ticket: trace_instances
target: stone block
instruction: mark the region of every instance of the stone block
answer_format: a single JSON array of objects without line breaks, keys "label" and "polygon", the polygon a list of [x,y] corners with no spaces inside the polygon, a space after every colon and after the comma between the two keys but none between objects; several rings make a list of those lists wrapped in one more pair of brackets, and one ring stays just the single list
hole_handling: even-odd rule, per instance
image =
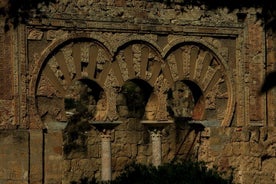
[{"label": "stone block", "polygon": [[220,153],[224,156],[228,156],[227,157],[233,156],[233,152],[236,150],[233,150],[233,146],[230,144],[226,144],[223,149],[222,153]]},{"label": "stone block", "polygon": [[249,143],[250,147],[250,155],[252,156],[259,157],[263,155],[265,151],[264,148],[265,147],[261,144],[259,144],[252,142]]},{"label": "stone block", "polygon": [[112,155],[116,156],[117,157],[128,157],[130,158],[132,154],[131,145],[132,144],[126,143],[124,144],[117,144],[112,147]]},{"label": "stone block", "polygon": [[269,184],[273,184],[275,183],[274,176],[273,174],[264,172],[245,171],[241,171],[240,174],[241,175],[240,178],[239,183],[244,184],[250,184],[255,183],[257,184],[262,183]]},{"label": "stone block", "polygon": [[59,183],[62,181],[63,169],[62,167],[63,155],[62,147],[63,143],[62,132],[61,130],[59,131],[49,131],[44,135],[45,137],[45,156],[44,160],[45,166],[44,170],[45,172],[45,182],[48,183]]},{"label": "stone block", "polygon": [[100,156],[100,151],[99,153],[100,148],[98,147],[101,145],[97,144],[93,144],[95,145],[88,145],[88,153],[89,157],[95,158],[99,158]]},{"label": "stone block", "polygon": [[150,156],[152,154],[151,145],[138,145],[138,156]]},{"label": "stone block", "polygon": [[129,145],[131,146],[131,156],[132,158],[137,156],[138,152],[138,148],[137,144],[133,144]]},{"label": "stone block", "polygon": [[0,158],[0,184],[3,180],[3,183],[7,182],[14,183],[25,183],[28,181],[29,173],[29,155],[28,144],[29,134],[27,131],[13,130],[4,130],[0,131],[0,148],[1,146],[0,153],[1,157]]},{"label": "stone block", "polygon": [[140,155],[142,156],[137,156],[136,159],[136,163],[145,164],[147,164],[148,160],[149,159],[145,156],[144,156]]},{"label": "stone block", "polygon": [[239,127],[235,128],[231,136],[231,142],[248,142],[250,139],[250,131],[246,128]]},{"label": "stone block", "polygon": [[130,162],[130,159],[127,157],[117,157],[114,161],[113,166],[114,170],[118,171],[119,169],[119,171],[124,169]]},{"label": "stone block", "polygon": [[241,159],[238,159],[240,163],[240,169],[243,171],[252,171],[259,172],[261,169],[262,165],[261,158],[249,156],[243,156],[241,157],[239,158]]}]

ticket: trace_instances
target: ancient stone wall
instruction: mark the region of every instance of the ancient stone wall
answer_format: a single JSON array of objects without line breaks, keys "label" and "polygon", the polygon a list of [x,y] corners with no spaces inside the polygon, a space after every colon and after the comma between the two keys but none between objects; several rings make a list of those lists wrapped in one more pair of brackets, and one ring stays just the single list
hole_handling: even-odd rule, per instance
[{"label": "ancient stone wall", "polygon": [[[266,74],[275,70],[275,32],[264,30],[262,21],[257,15],[262,10],[254,8],[230,11],[226,8],[208,10],[205,6],[186,6],[176,3],[169,4],[153,1],[80,1],[73,1],[59,1],[48,6],[40,5],[42,15],[33,16],[27,24],[21,25],[9,31],[0,33],[0,42],[3,46],[0,67],[0,132],[1,158],[0,183],[69,183],[85,177],[101,179],[102,135],[109,133],[111,144],[111,163],[112,178],[116,177],[125,166],[133,161],[146,164],[153,163],[152,133],[162,133],[162,162],[190,158],[205,161],[210,167],[217,166],[221,170],[234,175],[235,183],[261,183],[275,183],[275,148],[275,88],[263,94],[259,93]],[[111,132],[107,131],[104,123],[115,124]],[[163,121],[169,124],[160,129]],[[157,126],[156,130],[150,126]]]}]

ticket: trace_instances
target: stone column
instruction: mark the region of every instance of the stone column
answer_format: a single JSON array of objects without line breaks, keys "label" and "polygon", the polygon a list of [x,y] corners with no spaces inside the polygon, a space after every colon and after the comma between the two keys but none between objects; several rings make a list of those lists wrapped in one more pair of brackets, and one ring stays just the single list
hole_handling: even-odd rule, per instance
[{"label": "stone column", "polygon": [[162,135],[160,130],[152,130],[154,131],[150,131],[152,143],[152,164],[157,167],[161,165],[162,161],[162,146],[161,139]]},{"label": "stone column", "polygon": [[144,120],[140,122],[149,129],[149,131],[151,136],[152,146],[152,164],[157,167],[161,165],[162,161],[162,144],[161,140],[162,134],[162,130],[167,126],[173,123],[174,122],[170,120],[162,121]]},{"label": "stone column", "polygon": [[102,181],[111,181],[112,177],[111,166],[111,131],[105,131],[101,132],[101,161],[102,166],[101,175]]},{"label": "stone column", "polygon": [[112,171],[111,162],[112,158],[111,151],[111,133],[114,128],[122,123],[118,121],[114,122],[96,121],[89,123],[93,126],[100,132],[101,136],[101,162],[102,160],[101,166],[102,164],[101,171],[101,177],[102,181],[111,181],[112,177]]}]

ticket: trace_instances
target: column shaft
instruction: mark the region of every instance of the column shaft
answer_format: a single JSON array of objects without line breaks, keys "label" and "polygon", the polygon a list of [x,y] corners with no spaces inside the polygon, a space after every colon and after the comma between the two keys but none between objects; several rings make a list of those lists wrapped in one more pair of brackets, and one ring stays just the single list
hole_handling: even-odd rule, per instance
[{"label": "column shaft", "polygon": [[161,134],[158,130],[157,132],[153,131],[152,133],[151,131],[152,145],[152,164],[157,167],[158,166],[160,166],[162,161],[162,156],[161,139]]},{"label": "column shaft", "polygon": [[101,136],[102,140],[101,139],[102,151],[102,169],[101,173],[102,177],[102,181],[110,181],[112,179],[111,176],[111,141],[111,136],[105,134]]}]

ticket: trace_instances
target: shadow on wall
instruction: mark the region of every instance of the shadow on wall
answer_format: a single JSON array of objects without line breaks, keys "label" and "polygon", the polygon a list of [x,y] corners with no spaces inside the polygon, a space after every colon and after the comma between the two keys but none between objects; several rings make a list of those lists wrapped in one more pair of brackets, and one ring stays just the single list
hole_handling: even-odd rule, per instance
[{"label": "shadow on wall", "polygon": [[270,90],[275,87],[276,87],[276,71],[274,71],[270,73],[266,76],[263,84],[260,91],[260,94],[262,94],[269,91]]}]

